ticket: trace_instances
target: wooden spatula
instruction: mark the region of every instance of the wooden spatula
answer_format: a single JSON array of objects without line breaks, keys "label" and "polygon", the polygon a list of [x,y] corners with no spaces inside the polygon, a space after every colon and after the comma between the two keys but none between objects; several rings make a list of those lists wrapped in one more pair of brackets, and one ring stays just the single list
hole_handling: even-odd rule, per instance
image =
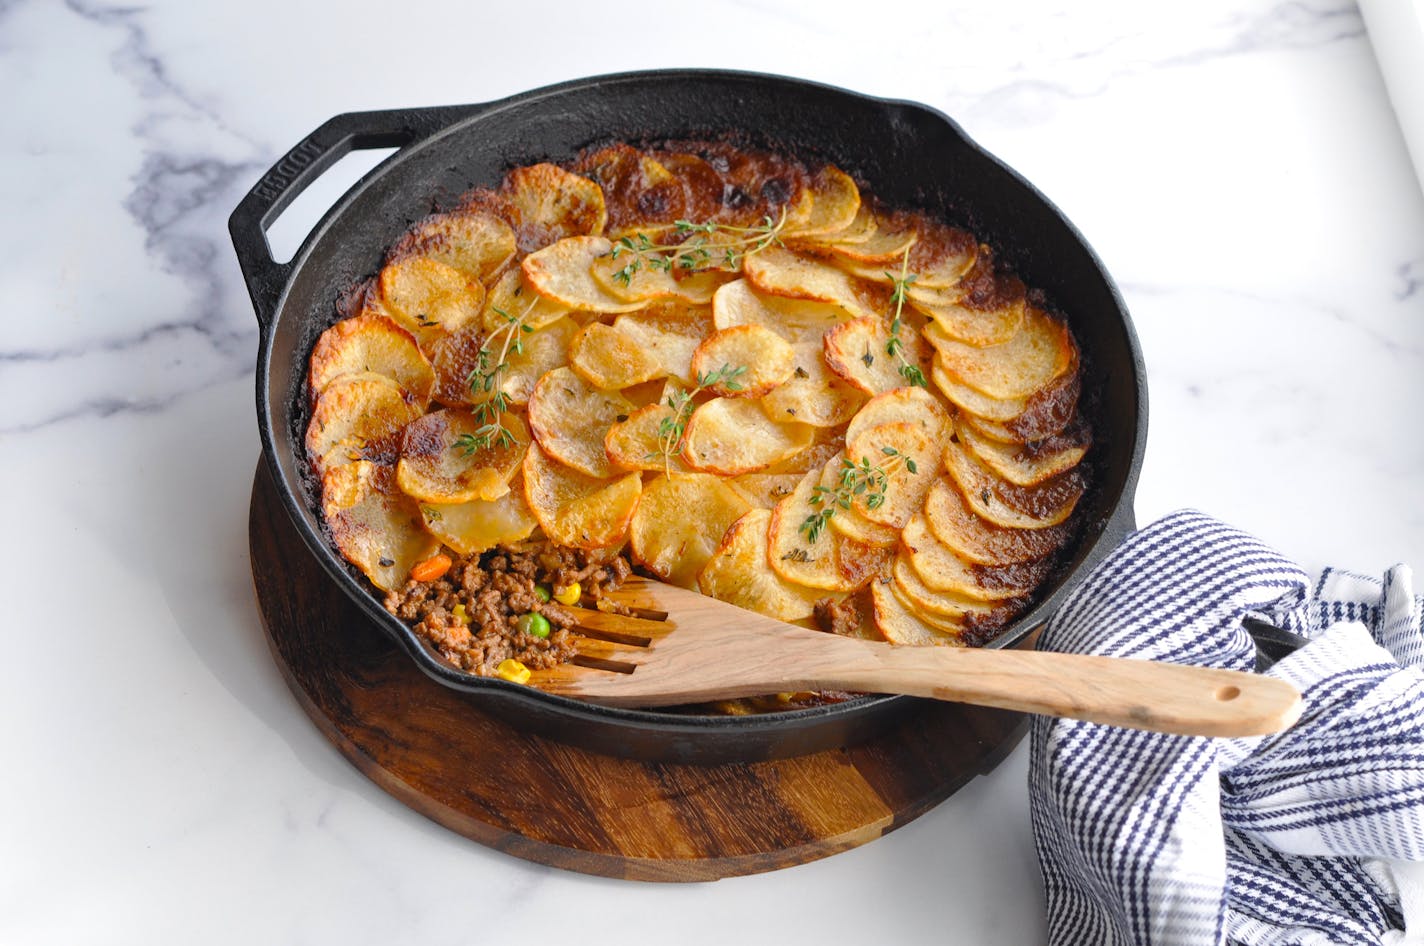
[{"label": "wooden spatula", "polygon": [[901,646],[822,633],[786,624],[675,586],[634,577],[618,591],[616,598],[638,610],[633,618],[584,608],[565,609],[583,636],[574,662],[534,672],[529,683],[546,691],[612,706],[656,707],[784,692],[834,690],[905,694],[1177,734],[1213,736],[1250,736],[1280,731],[1295,722],[1301,711],[1300,693],[1288,682],[1255,674],[1141,660],[1014,650]]}]

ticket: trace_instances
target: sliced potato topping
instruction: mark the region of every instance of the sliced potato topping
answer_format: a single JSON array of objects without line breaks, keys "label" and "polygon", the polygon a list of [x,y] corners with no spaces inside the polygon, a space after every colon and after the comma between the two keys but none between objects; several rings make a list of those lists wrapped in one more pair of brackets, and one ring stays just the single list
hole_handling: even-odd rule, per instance
[{"label": "sliced potato topping", "polygon": [[1063,523],[1071,514],[1086,485],[1080,470],[1076,467],[1034,486],[1024,487],[1014,485],[1000,478],[959,443],[951,441],[944,447],[944,462],[951,478],[974,513],[993,524],[1016,529],[1039,529]]},{"label": "sliced potato topping", "polygon": [[855,317],[878,318],[887,308],[888,293],[876,292],[876,287],[859,282],[843,270],[825,262],[796,254],[783,248],[771,247],[744,261],[744,273],[755,289],[767,294],[838,305]]},{"label": "sliced potato topping", "polygon": [[957,432],[961,441],[982,463],[1008,482],[1020,486],[1033,486],[1076,466],[1086,453],[1091,443],[1091,436],[1086,425],[1080,423],[1060,434],[1028,444],[1007,444],[996,441],[977,432],[968,424]]},{"label": "sliced potato topping", "polygon": [[321,334],[311,355],[309,379],[313,393],[319,396],[335,378],[368,372],[388,377],[408,393],[422,409],[429,402],[435,381],[433,368],[410,334],[386,316],[366,314],[340,321]]},{"label": "sliced potato topping", "polygon": [[[598,258],[591,264],[591,276],[610,295],[624,300],[637,302],[676,301],[691,305],[709,305],[719,287],[728,281],[729,276],[718,270],[683,272],[674,264],[671,268],[642,264],[630,269],[629,254],[617,251],[623,248],[620,242],[633,237],[622,237],[613,243],[610,255]],[[669,260],[676,247],[670,247],[664,252]],[[665,254],[653,251],[660,259]]]},{"label": "sliced potato topping", "polygon": [[535,292],[549,300],[574,310],[598,313],[615,313],[636,311],[646,305],[641,301],[628,301],[610,293],[592,275],[591,268],[598,259],[611,254],[612,244],[601,235],[562,239],[525,257],[521,264],[524,280]]},{"label": "sliced potato topping", "polygon": [[930,625],[904,603],[895,593],[891,579],[886,577],[873,580],[870,585],[874,620],[877,628],[888,642],[898,644],[916,646],[963,646],[957,631]]},{"label": "sliced potato topping", "polygon": [[812,427],[796,422],[785,423],[771,420],[756,401],[737,398],[716,397],[698,407],[687,422],[685,437],[685,455],[687,464],[696,470],[730,476],[761,470],[796,454],[811,444],[813,437]]},{"label": "sliced potato topping", "polygon": [[919,333],[908,325],[902,324],[899,335],[900,343],[897,355],[890,352],[891,334],[885,323],[879,319],[863,318],[842,323],[826,333],[823,344],[826,363],[837,375],[856,388],[874,396],[909,384],[901,369],[907,365],[923,370],[928,364]]},{"label": "sliced potato topping", "polygon": [[715,394],[732,397],[760,397],[793,377],[794,365],[794,349],[774,332],[760,325],[742,325],[717,331],[705,339],[693,354],[691,372],[698,379],[728,376],[727,380],[720,381],[708,388]]},{"label": "sliced potato topping", "polygon": [[855,439],[865,430],[882,424],[905,422],[917,424],[936,443],[948,437],[953,429],[952,419],[944,404],[924,388],[909,386],[890,390],[866,401],[850,422],[845,431],[847,442]]},{"label": "sliced potato topping", "polygon": [[814,539],[804,526],[808,517],[814,514],[825,500],[818,491],[823,471],[816,469],[805,474],[794,491],[775,505],[768,528],[768,561],[772,569],[783,578],[795,584],[837,592],[852,592],[864,586],[889,558],[889,552],[851,539],[831,529],[817,529]]},{"label": "sliced potato topping", "polygon": [[620,544],[626,539],[629,525],[640,498],[642,487],[641,475],[635,472],[611,479],[592,477],[556,462],[535,443],[531,445],[525,456],[522,471],[526,502],[546,535],[557,544],[580,548],[598,548]]},{"label": "sliced potato topping", "polygon": [[719,289],[713,298],[712,309],[716,329],[725,329],[741,325],[760,325],[773,331],[792,343],[819,341],[827,330],[853,316],[837,304],[785,298],[758,293],[749,280],[741,279],[726,284]]},{"label": "sliced potato topping", "polygon": [[851,226],[856,219],[862,201],[859,190],[853,179],[834,166],[828,165],[815,174],[804,194],[810,198],[805,212],[787,220],[783,235],[789,238],[815,237],[842,231]]},{"label": "sliced potato topping", "polygon": [[605,451],[611,463],[620,470],[648,470],[668,473],[688,471],[674,443],[665,442],[664,434],[665,424],[673,424],[675,413],[666,403],[658,402],[638,408],[628,415],[626,420],[615,422],[608,431],[604,438]]},{"label": "sliced potato topping", "polygon": [[781,500],[790,495],[802,478],[804,473],[778,473],[756,472],[728,478],[726,484],[744,498],[751,507],[773,509]]},{"label": "sliced potato topping", "polygon": [[502,274],[489,290],[486,296],[481,321],[486,331],[495,331],[506,327],[513,319],[535,331],[552,324],[570,313],[570,308],[542,297],[525,283],[522,272],[517,266]]},{"label": "sliced potato topping", "polygon": [[645,488],[631,524],[630,541],[634,559],[662,579],[683,587],[695,588],[698,575],[719,545],[726,530],[752,506],[719,476],[692,473],[658,478]]},{"label": "sliced potato topping", "polygon": [[459,211],[432,215],[419,223],[393,249],[391,258],[425,257],[447,265],[461,272],[470,280],[483,283],[489,280],[511,262],[516,252],[515,235],[507,223],[493,214],[476,211]]},{"label": "sliced potato topping", "polygon": [[317,401],[304,439],[308,457],[321,458],[322,465],[331,462],[326,458],[341,454],[338,447],[359,451],[376,442],[392,437],[422,414],[421,410],[398,384],[383,375],[364,373],[340,377],[330,383]]},{"label": "sliced potato topping", "polygon": [[904,527],[912,515],[922,507],[923,501],[937,473],[941,447],[926,434],[921,426],[912,422],[896,422],[868,428],[846,444],[846,458],[855,467],[880,471],[867,488],[856,495],[853,506],[865,519],[897,530]]},{"label": "sliced potato topping", "polygon": [[382,308],[424,346],[442,335],[456,332],[469,325],[478,323],[485,295],[482,285],[461,271],[430,257],[411,256],[388,263],[377,278]]},{"label": "sliced potato topping", "polygon": [[691,360],[696,349],[713,330],[711,314],[704,308],[672,304],[651,307],[637,312],[618,316],[614,323],[618,332],[630,339],[660,366],[660,376],[669,376],[689,385],[695,380],[691,368]]},{"label": "sliced potato topping", "polygon": [[702,593],[734,605],[785,621],[792,621],[811,617],[817,600],[830,596],[827,592],[794,584],[783,579],[767,566],[768,544],[768,527],[772,512],[764,509],[752,509],[743,515],[726,531],[716,549],[698,576],[698,588]]},{"label": "sliced potato topping", "polygon": [[[899,543],[900,530],[865,519],[852,501],[847,508],[837,504],[829,521],[831,528],[845,536],[867,546],[884,549],[894,548]],[[841,451],[826,461],[823,467],[819,485],[826,495],[834,494],[841,484],[846,467],[845,454]]]},{"label": "sliced potato topping", "polygon": [[391,469],[366,461],[357,461],[328,470],[322,477],[322,511],[334,542],[344,557],[359,569],[381,590],[390,591],[404,586],[412,566],[438,552],[440,542],[425,530],[418,504],[395,488]]},{"label": "sliced potato topping", "polygon": [[426,529],[439,540],[459,554],[466,555],[485,551],[498,545],[514,543],[528,538],[539,525],[525,499],[521,477],[517,474],[508,492],[494,500],[477,500],[458,504],[422,503],[420,507]]},{"label": "sliced potato topping", "polygon": [[901,555],[907,556],[915,572],[927,587],[935,591],[949,592],[977,600],[994,601],[1020,597],[1030,593],[1047,574],[1049,565],[1046,560],[1040,559],[1025,563],[997,566],[988,566],[965,561],[932,533],[924,513],[917,513],[907,524],[901,535]]},{"label": "sliced potato topping", "polygon": [[516,168],[507,175],[501,190],[517,221],[520,248],[527,252],[547,246],[563,238],[602,234],[607,218],[603,191],[596,183],[551,164],[544,163]]},{"label": "sliced potato topping", "polygon": [[1043,388],[1070,369],[1074,363],[1074,345],[1066,326],[1037,308],[1029,307],[1022,327],[1012,338],[1000,344],[980,347],[948,339],[937,348],[944,369],[956,380],[990,397],[1004,399],[1025,397]]},{"label": "sliced potato topping", "polygon": [[933,535],[960,557],[970,562],[993,566],[1009,565],[1043,559],[1057,552],[1071,537],[1071,528],[1066,524],[1034,529],[1016,529],[996,525],[976,515],[954,481],[942,476],[931,488],[927,496],[924,511],[927,524]]},{"label": "sliced potato topping", "polygon": [[865,401],[865,395],[833,373],[825,360],[822,346],[818,341],[793,345],[792,375],[781,385],[764,395],[761,402],[769,418],[798,422],[821,428],[837,427],[849,421]]},{"label": "sliced potato topping", "polygon": [[[397,483],[408,495],[428,503],[458,504],[479,500],[496,500],[510,491],[509,482],[520,466],[530,438],[526,426],[516,413],[501,414],[498,422],[507,436],[500,436],[486,429],[486,421],[476,418],[469,410],[445,409],[424,415],[406,426],[403,435],[400,460],[397,466]],[[483,437],[489,440],[485,447],[477,447]]]},{"label": "sliced potato topping", "polygon": [[578,331],[569,345],[568,354],[569,366],[593,387],[611,390],[624,388],[657,378],[666,373],[657,359],[637,342],[636,338],[609,325],[599,322],[591,322]]},{"label": "sliced potato topping", "polygon": [[604,447],[605,437],[612,425],[627,419],[634,410],[633,404],[619,392],[603,390],[590,385],[568,367],[561,367],[545,373],[535,387],[528,404],[529,422],[535,438],[545,453],[567,466],[593,477],[606,478],[617,473]]}]

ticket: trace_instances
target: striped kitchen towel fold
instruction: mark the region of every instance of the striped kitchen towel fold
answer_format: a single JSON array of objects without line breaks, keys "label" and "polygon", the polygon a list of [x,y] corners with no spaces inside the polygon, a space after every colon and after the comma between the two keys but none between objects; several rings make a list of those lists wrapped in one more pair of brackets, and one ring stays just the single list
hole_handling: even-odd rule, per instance
[{"label": "striped kitchen towel fold", "polygon": [[1313,585],[1301,569],[1250,536],[1195,511],[1176,513],[1135,534],[1099,566],[1062,606],[1040,639],[1039,648],[1252,670],[1256,648],[1241,622],[1251,616],[1312,639],[1266,672],[1293,681],[1306,704],[1300,723],[1282,735],[1220,740],[1149,733],[1076,721],[1036,718],[1032,728],[1030,786],[1033,831],[1045,881],[1050,937],[1054,946],[1243,944],[1247,945],[1424,943],[1424,636],[1408,567],[1395,566],[1380,580],[1329,570]]}]

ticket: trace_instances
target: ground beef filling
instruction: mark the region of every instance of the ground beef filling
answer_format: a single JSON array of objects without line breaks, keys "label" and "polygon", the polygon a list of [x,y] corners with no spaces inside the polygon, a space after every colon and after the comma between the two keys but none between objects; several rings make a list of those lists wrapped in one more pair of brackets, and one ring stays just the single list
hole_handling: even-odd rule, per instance
[{"label": "ground beef filling", "polygon": [[[493,675],[502,661],[513,658],[531,669],[543,669],[568,661],[576,654],[568,609],[540,599],[535,590],[538,585],[554,593],[577,583],[582,587],[579,605],[617,611],[627,610],[603,596],[619,587],[632,572],[625,557],[560,547],[544,543],[517,549],[502,548],[458,558],[443,577],[429,582],[412,581],[387,595],[383,604],[390,613],[411,624],[417,635],[431,643],[440,654],[460,669],[480,675]],[[528,613],[541,613],[550,625],[550,633],[543,639],[517,629],[517,618]],[[458,616],[457,605],[463,605],[464,621]]]}]

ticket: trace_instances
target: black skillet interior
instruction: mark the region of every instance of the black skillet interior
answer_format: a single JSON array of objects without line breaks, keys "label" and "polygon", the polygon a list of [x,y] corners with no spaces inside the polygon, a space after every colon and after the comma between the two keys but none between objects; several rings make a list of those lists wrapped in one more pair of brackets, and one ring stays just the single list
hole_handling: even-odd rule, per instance
[{"label": "black skillet interior", "polygon": [[[715,717],[607,709],[453,671],[381,607],[361,576],[339,558],[324,537],[300,448],[307,415],[303,385],[307,357],[317,335],[335,319],[334,303],[342,292],[379,269],[384,250],[411,224],[473,186],[495,186],[510,167],[546,160],[565,161],[587,146],[616,140],[641,141],[735,135],[741,141],[839,165],[889,205],[920,209],[972,230],[1068,318],[1084,356],[1084,396],[1096,434],[1091,459],[1095,485],[1082,501],[1086,526],[1049,595],[993,645],[1006,647],[1044,623],[1073,582],[1133,527],[1131,503],[1147,432],[1144,365],[1125,306],[1105,270],[1076,229],[1033,187],[970,141],[949,118],[922,105],[877,99],[822,85],[767,75],[700,71],[658,71],[580,80],[481,105],[352,113],[335,117],[292,149],[250,192],[229,220],[233,240],[262,328],[257,374],[257,408],[265,456],[301,535],[332,577],[429,675],[450,686],[480,694],[487,706],[536,732],[604,752],[642,758],[713,763],[795,755],[864,739],[913,702],[903,697],[864,697],[847,703],[752,717]],[[265,229],[304,187],[351,149],[401,147],[356,185],[326,214],[289,265],[272,262]]]}]

